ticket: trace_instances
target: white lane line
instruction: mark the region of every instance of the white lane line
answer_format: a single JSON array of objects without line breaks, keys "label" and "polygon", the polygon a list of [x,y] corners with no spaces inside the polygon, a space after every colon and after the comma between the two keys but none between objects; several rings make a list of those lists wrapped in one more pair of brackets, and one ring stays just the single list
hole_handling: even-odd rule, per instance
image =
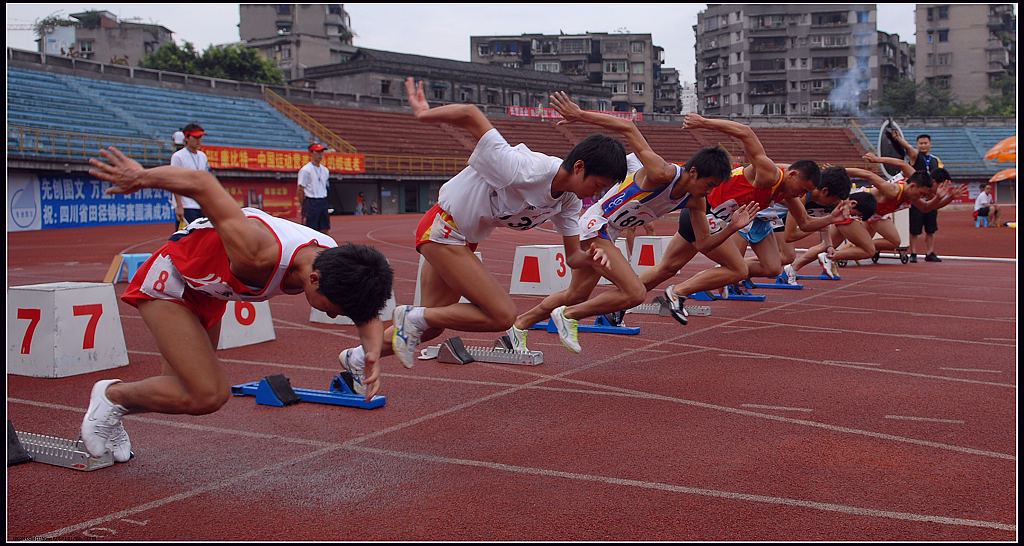
[{"label": "white lane line", "polygon": [[948,423],[957,424],[965,424],[965,421],[961,420],[935,418],[919,417],[909,416],[887,415],[886,414],[885,419],[903,420],[929,422]]},{"label": "white lane line", "polygon": [[1000,370],[982,369],[958,368],[939,368],[940,370],[951,371],[966,372],[989,373],[999,374],[1004,373]]},{"label": "white lane line", "polygon": [[756,409],[774,410],[781,411],[789,411],[812,412],[814,409],[806,408],[784,407],[779,406],[775,406],[752,404],[742,404],[741,407],[746,407]]}]

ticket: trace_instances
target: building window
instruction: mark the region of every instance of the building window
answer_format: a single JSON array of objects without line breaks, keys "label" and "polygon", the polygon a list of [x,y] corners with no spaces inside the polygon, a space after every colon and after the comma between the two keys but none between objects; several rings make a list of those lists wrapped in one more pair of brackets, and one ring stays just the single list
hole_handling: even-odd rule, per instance
[{"label": "building window", "polygon": [[608,86],[611,90],[612,94],[625,94],[627,91],[627,82],[611,82]]},{"label": "building window", "polygon": [[632,73],[635,74],[644,74],[644,63],[632,63]]},{"label": "building window", "polygon": [[486,92],[486,100],[487,104],[491,104],[494,105],[498,104],[498,91],[489,89]]},{"label": "building window", "polygon": [[634,82],[632,88],[633,94],[642,96],[644,93],[644,82]]},{"label": "building window", "polygon": [[291,33],[291,24],[287,23],[277,23],[277,35],[286,35]]},{"label": "building window", "polygon": [[391,81],[389,80],[380,80],[380,92],[382,96],[390,96]]},{"label": "building window", "polygon": [[949,6],[939,6],[937,9],[938,17],[940,20],[949,18]]},{"label": "building window", "polygon": [[949,30],[947,29],[940,29],[938,32],[938,41],[941,42],[947,42],[949,39]]},{"label": "building window", "polygon": [[635,41],[630,44],[631,49],[631,53],[639,54],[644,52],[644,42],[640,41]]},{"label": "building window", "polygon": [[90,40],[83,40],[79,42],[79,49],[80,53],[85,54],[89,54],[93,52],[94,41]]},{"label": "building window", "polygon": [[556,61],[552,62],[536,62],[534,66],[535,71],[543,72],[547,72],[558,73],[560,70],[560,66],[559,62]]},{"label": "building window", "polygon": [[512,93],[510,98],[511,100],[511,105],[514,106],[520,106],[522,105],[521,96],[519,93],[515,92],[513,93]]},{"label": "building window", "polygon": [[337,15],[341,15],[342,11],[341,4],[328,4],[328,14]]},{"label": "building window", "polygon": [[587,54],[591,53],[590,48],[591,50],[589,39],[561,39],[559,42],[559,49],[564,54],[578,54],[580,53]]},{"label": "building window", "polygon": [[490,44],[485,43],[478,45],[478,56],[490,56],[491,52]]},{"label": "building window", "polygon": [[606,61],[604,64],[604,73],[626,73],[627,69],[627,61],[623,60],[619,60],[617,61]]},{"label": "building window", "polygon": [[705,105],[710,108],[714,108],[718,107],[719,103],[719,99],[718,95],[711,95],[705,97]]},{"label": "building window", "polygon": [[432,89],[432,95],[435,100],[446,100],[446,87],[434,86]]},{"label": "building window", "polygon": [[277,4],[277,14],[284,15],[291,14],[291,4]]}]

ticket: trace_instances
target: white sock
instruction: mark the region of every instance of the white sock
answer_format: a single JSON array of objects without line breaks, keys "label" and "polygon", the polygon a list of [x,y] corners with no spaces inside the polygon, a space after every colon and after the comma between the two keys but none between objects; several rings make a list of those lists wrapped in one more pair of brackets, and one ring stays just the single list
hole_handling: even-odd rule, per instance
[{"label": "white sock", "polygon": [[430,327],[425,320],[425,307],[415,307],[407,313],[406,318],[414,325],[422,330],[428,329]]},{"label": "white sock", "polygon": [[349,356],[350,360],[357,364],[361,366],[365,366],[365,351],[361,345],[357,347],[352,349]]}]

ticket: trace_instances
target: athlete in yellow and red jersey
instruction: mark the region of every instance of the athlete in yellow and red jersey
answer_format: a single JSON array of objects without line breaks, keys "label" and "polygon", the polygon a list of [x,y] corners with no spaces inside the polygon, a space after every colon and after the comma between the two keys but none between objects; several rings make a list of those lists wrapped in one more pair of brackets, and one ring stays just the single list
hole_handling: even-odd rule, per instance
[{"label": "athlete in yellow and red jersey", "polygon": [[[749,127],[730,120],[704,118],[695,114],[687,114],[687,127],[711,129],[725,133],[739,140],[750,163],[733,170],[732,177],[708,195],[708,222],[712,234],[726,228],[734,211],[752,201],[763,211],[777,202],[784,203],[795,220],[805,230],[814,231],[848,217],[849,205],[837,206],[831,215],[821,218],[810,218],[800,199],[806,194],[817,203],[834,204],[847,197],[850,189],[850,180],[844,169],[835,167],[822,172],[813,160],[800,160],[791,164],[777,164],[768,157],[759,139]],[[687,324],[681,301],[688,295],[698,291],[717,289],[753,276],[776,277],[781,270],[781,259],[773,237],[766,237],[772,232],[770,218],[758,218],[739,231],[745,240],[735,244],[723,244],[704,253],[721,266],[706,270],[679,285],[666,287],[665,294],[674,317],[682,324]],[[641,274],[640,278],[649,291],[674,275],[700,251],[695,247],[688,208],[680,212],[679,229],[668,246],[660,263]],[[745,262],[738,246],[749,241],[758,259]]]}]

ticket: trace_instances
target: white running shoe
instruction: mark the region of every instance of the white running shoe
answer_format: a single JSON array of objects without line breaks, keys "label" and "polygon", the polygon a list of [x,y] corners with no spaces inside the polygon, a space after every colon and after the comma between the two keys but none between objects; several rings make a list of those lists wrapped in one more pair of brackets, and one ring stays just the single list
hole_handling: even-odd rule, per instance
[{"label": "white running shoe", "polygon": [[687,325],[688,321],[688,314],[685,309],[684,305],[685,297],[680,298],[674,291],[674,285],[670,285],[665,290],[665,298],[668,304],[669,310],[672,316],[683,325]]},{"label": "white running shoe", "polygon": [[564,311],[566,306],[563,305],[553,310],[550,316],[556,328],[562,342],[568,349],[574,353],[578,353],[582,350],[578,340],[578,321],[564,316]]},{"label": "white running shoe", "polygon": [[791,264],[784,265],[784,272],[787,284],[792,285],[798,284],[797,274]]},{"label": "white running shoe", "polygon": [[822,265],[824,274],[832,279],[838,278],[838,269],[836,264],[828,258],[825,252],[817,254],[818,261]]},{"label": "white running shoe", "polygon": [[517,328],[513,324],[506,332],[511,342],[512,350],[525,352],[529,350],[526,344],[527,330],[522,330]]},{"label": "white running shoe", "polygon": [[415,350],[420,341],[423,331],[407,319],[407,315],[413,308],[413,306],[406,305],[404,306],[396,306],[393,313],[393,320],[394,332],[392,340],[392,347],[393,351],[405,368],[413,368],[415,363]]},{"label": "white running shoe", "polygon": [[130,441],[121,421],[122,417],[128,410],[111,402],[106,395],[107,386],[122,380],[114,379],[97,381],[91,392],[90,403],[81,427],[81,436],[88,452],[95,457],[99,457],[109,450],[116,462],[127,462],[132,456]]},{"label": "white running shoe", "polygon": [[351,374],[353,383],[352,388],[356,394],[364,395],[366,390],[364,383],[364,368],[365,364],[357,361],[351,354],[354,349],[347,349],[339,353],[339,360],[344,370]]}]

